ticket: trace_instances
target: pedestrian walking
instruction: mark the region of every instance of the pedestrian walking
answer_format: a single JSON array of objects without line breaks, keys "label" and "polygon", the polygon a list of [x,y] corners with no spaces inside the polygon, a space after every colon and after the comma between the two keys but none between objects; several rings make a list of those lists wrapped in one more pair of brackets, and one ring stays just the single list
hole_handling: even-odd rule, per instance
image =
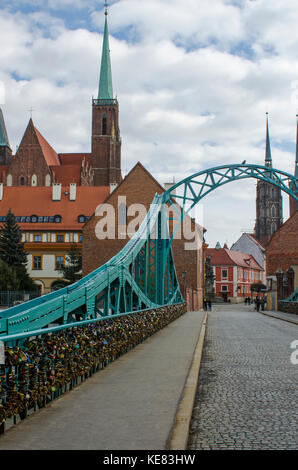
[{"label": "pedestrian walking", "polygon": [[203,300],[203,307],[204,311],[207,311],[207,300],[205,297]]},{"label": "pedestrian walking", "polygon": [[208,308],[210,312],[212,309],[212,304],[211,299],[208,299]]},{"label": "pedestrian walking", "polygon": [[261,310],[264,311],[265,309],[265,305],[266,301],[264,297],[263,297],[261,301]]}]

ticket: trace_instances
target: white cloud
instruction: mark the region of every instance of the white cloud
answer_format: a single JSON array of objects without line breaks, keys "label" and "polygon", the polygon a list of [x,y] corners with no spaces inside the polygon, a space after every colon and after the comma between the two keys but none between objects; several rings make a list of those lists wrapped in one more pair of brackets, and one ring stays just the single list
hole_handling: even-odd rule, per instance
[{"label": "white cloud", "polygon": [[[292,171],[294,166],[294,153],[296,103],[293,99],[292,82],[298,79],[297,44],[297,14],[295,2],[291,0],[282,3],[278,0],[252,2],[220,0],[184,0],[121,0],[112,4],[109,17],[110,43],[114,89],[120,104],[120,126],[123,143],[122,148],[123,169],[127,171],[139,160],[163,183],[175,176],[176,181],[203,168],[245,160],[262,164],[264,160],[265,112],[270,112],[270,131],[274,164],[285,171]],[[33,117],[36,125],[58,152],[77,151],[90,151],[91,115],[91,96],[96,93],[99,71],[102,35],[87,29],[68,29],[66,18],[56,12],[63,7],[68,7],[68,0],[36,2],[32,1],[23,3],[36,5],[36,12],[24,14],[7,9],[0,11],[0,42],[6,46],[0,49],[0,79],[6,87],[6,103],[4,110],[10,140],[14,148],[19,143],[29,118],[29,108],[33,107]],[[244,192],[238,184],[228,186],[204,200],[206,235],[212,246],[221,233],[223,241],[235,242],[241,228],[253,228],[255,215],[254,182],[246,182],[248,190]],[[95,7],[102,9],[103,2],[78,0],[72,3],[72,12],[87,5],[94,24],[102,31],[104,14],[94,11]],[[23,2],[14,1],[15,7]],[[46,7],[54,10],[51,14]]]}]

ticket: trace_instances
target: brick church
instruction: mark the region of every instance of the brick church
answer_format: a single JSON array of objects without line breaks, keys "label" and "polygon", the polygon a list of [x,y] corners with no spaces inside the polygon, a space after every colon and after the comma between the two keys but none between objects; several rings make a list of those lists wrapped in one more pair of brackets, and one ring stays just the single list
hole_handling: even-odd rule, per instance
[{"label": "brick church", "polygon": [[[65,263],[65,258],[72,243],[76,243],[83,255],[83,276],[107,261],[123,247],[130,237],[121,237],[114,240],[98,240],[95,233],[95,227],[98,220],[95,214],[96,208],[105,202],[117,206],[117,198],[125,196],[128,204],[141,203],[148,209],[156,192],[160,193],[165,190],[139,162],[123,181],[121,173],[121,142],[119,126],[119,105],[113,94],[111,63],[110,58],[108,25],[106,8],[98,94],[97,99],[92,99],[92,116],[91,151],[82,153],[57,153],[37,128],[31,118],[15,155],[11,150],[3,114],[0,109],[0,223],[5,221],[5,217],[9,209],[13,212],[22,231],[22,235],[26,250],[29,254],[27,268],[30,275],[40,287],[41,293],[47,293],[62,286],[60,270]],[[187,252],[184,248],[185,239],[174,240],[174,253],[176,266],[181,288],[187,298],[190,309],[197,309],[202,307],[203,259],[201,244],[195,249]],[[202,228],[196,224],[194,220],[190,220],[192,227],[202,236]]]},{"label": "brick church", "polygon": [[27,268],[31,276],[40,287],[41,293],[45,293],[62,286],[60,281],[62,274],[58,271],[65,263],[65,258],[73,242],[82,249],[82,229],[84,224],[92,215],[97,205],[104,201],[122,180],[121,169],[121,142],[119,126],[119,105],[113,94],[107,15],[105,10],[105,22],[98,93],[97,99],[92,99],[92,117],[91,150],[83,153],[58,153],[37,128],[31,117],[20,144],[14,156],[11,148],[2,110],[0,108],[0,223],[4,222],[9,209],[13,212],[22,231],[22,238],[25,243],[25,249],[29,253]]},{"label": "brick church", "polygon": [[[298,286],[298,201],[290,197],[290,209],[289,218],[283,223],[279,224],[278,219],[269,219],[276,229],[266,241],[266,253],[267,275],[269,283],[269,289],[273,291],[276,290],[277,294],[274,302],[277,307],[277,300],[282,300],[288,298]],[[296,156],[294,174],[298,180],[298,119],[297,121],[296,148]],[[279,197],[270,199],[267,204],[271,209],[275,207],[280,208]],[[277,210],[276,215],[283,215]]]}]

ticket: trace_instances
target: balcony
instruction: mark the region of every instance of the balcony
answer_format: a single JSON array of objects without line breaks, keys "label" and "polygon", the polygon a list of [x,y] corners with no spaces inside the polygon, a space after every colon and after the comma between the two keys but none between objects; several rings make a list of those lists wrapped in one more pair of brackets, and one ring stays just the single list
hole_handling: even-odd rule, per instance
[{"label": "balcony", "polygon": [[92,102],[93,106],[103,106],[118,105],[118,103],[117,99],[93,99]]}]

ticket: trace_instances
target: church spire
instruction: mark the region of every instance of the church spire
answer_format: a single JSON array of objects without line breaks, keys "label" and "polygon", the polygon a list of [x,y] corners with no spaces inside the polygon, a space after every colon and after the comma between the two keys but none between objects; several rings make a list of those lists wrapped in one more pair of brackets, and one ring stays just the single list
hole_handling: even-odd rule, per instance
[{"label": "church spire", "polygon": [[10,147],[10,146],[7,133],[4,119],[1,107],[0,110],[0,146],[5,147]]},{"label": "church spire", "polygon": [[108,12],[107,8],[108,6],[107,2],[105,2],[105,21],[103,41],[102,50],[101,67],[100,72],[99,86],[98,95],[98,99],[104,100],[108,100],[113,99],[113,94],[112,77],[110,57],[109,42],[108,24],[107,20]]},{"label": "church spire", "polygon": [[268,115],[268,111],[266,114],[266,143],[265,162],[265,166],[267,166],[272,167],[271,148],[270,143],[269,130]]}]

